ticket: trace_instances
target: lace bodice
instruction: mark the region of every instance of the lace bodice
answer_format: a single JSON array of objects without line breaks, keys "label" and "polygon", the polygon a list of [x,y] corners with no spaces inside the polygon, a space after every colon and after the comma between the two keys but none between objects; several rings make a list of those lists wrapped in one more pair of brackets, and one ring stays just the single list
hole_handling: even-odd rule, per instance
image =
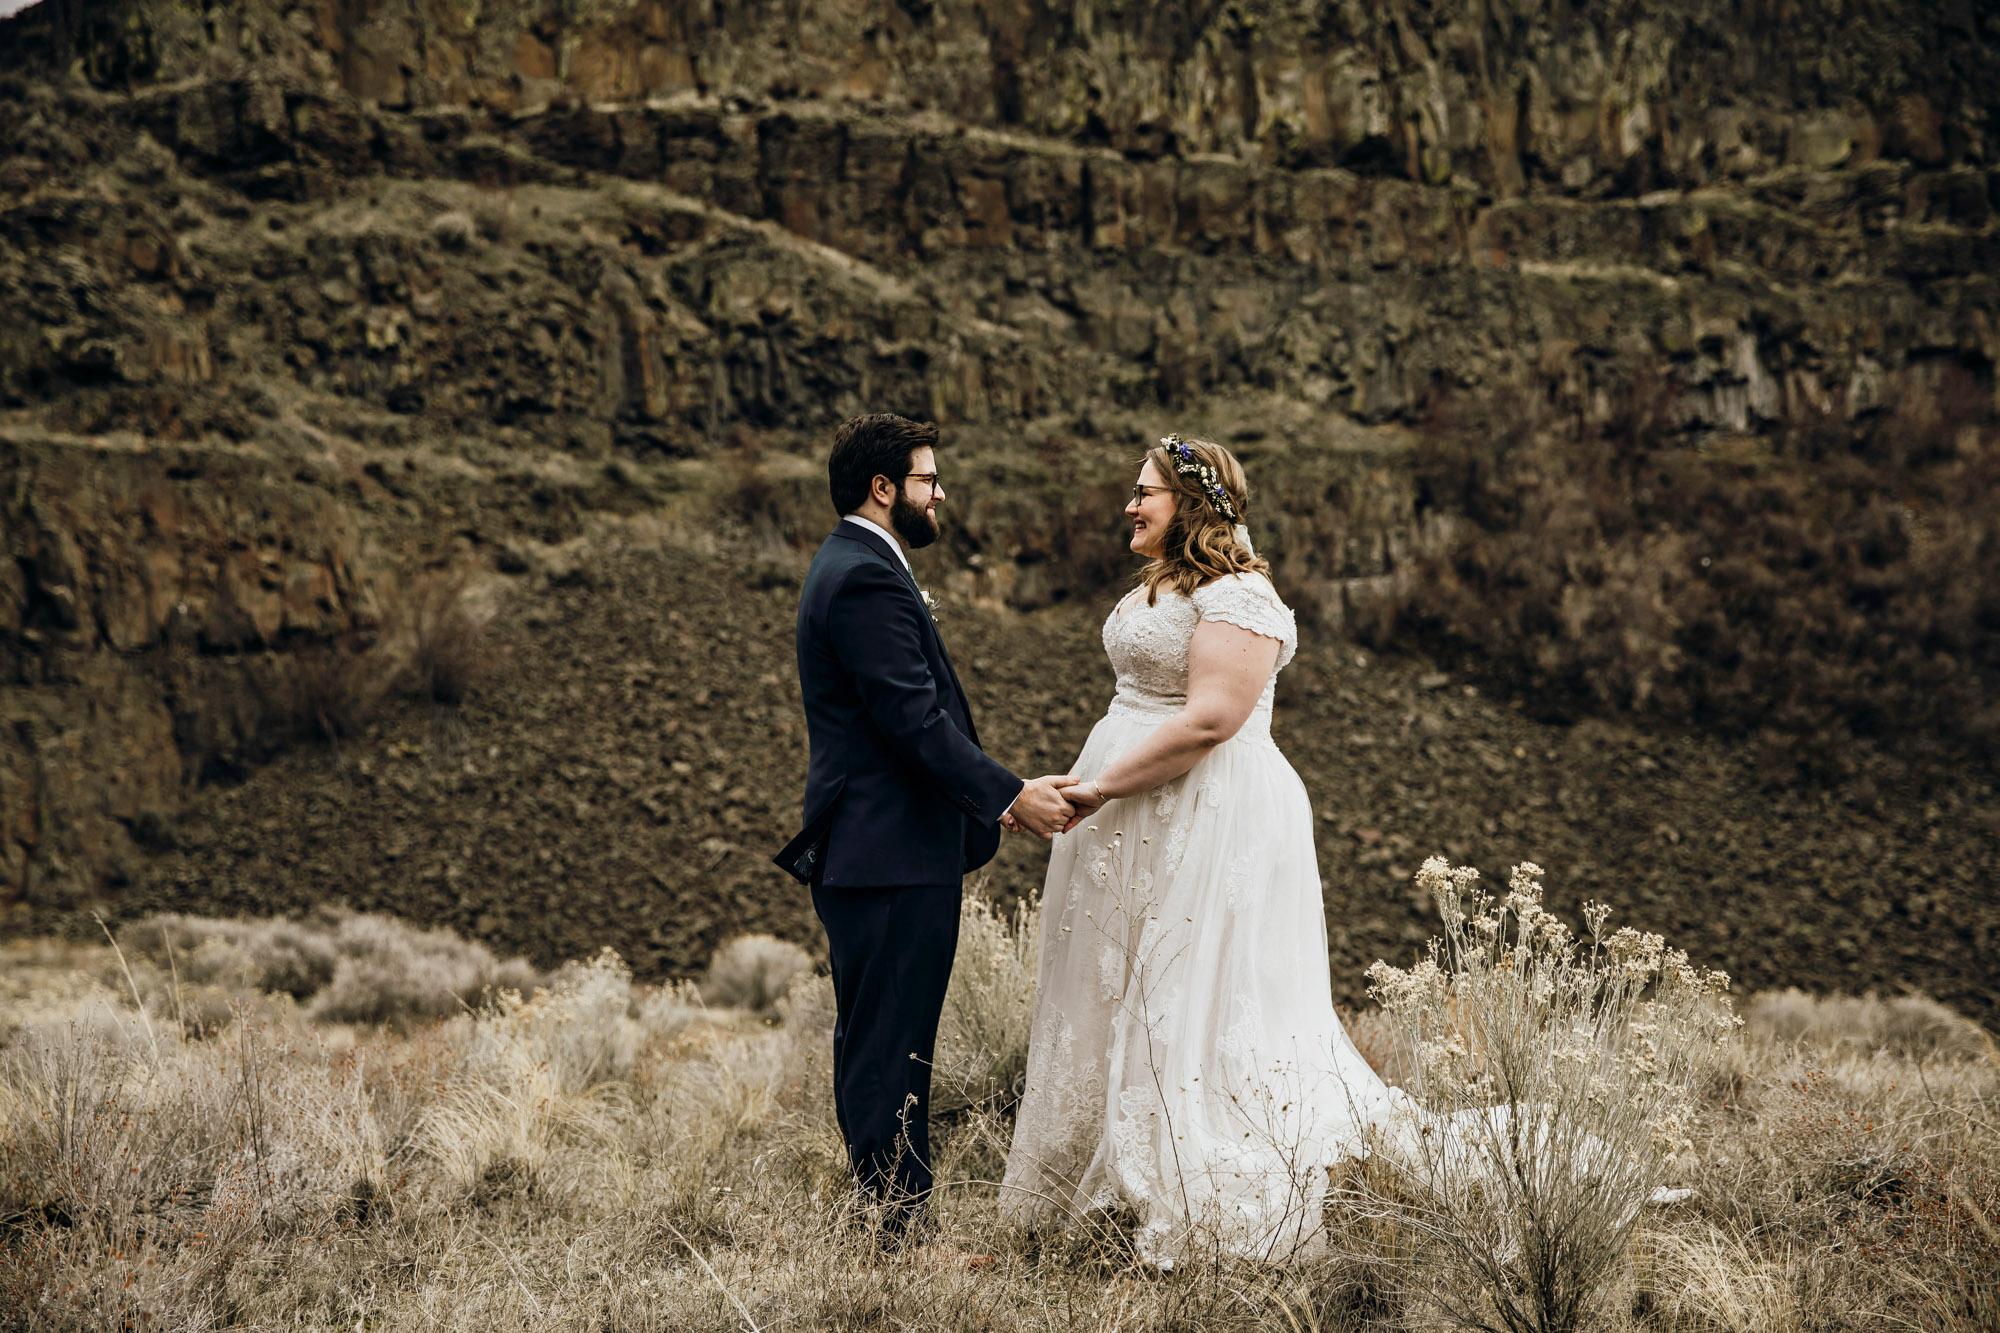
[{"label": "lace bodice", "polygon": [[1163,587],[1155,604],[1148,606],[1143,589],[1132,592],[1112,611],[1103,628],[1103,643],[1116,675],[1115,706],[1162,712],[1183,706],[1186,700],[1189,649],[1195,628],[1201,620],[1225,621],[1281,642],[1280,653],[1247,729],[1268,730],[1276,676],[1294,657],[1297,641],[1295,618],[1265,576],[1258,574],[1233,574],[1206,584],[1188,597]]}]

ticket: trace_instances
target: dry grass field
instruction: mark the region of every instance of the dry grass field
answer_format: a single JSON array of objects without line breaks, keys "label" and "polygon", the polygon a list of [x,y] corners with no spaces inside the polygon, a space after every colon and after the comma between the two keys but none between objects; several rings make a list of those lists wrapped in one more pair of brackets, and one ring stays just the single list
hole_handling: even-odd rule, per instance
[{"label": "dry grass field", "polygon": [[[770,940],[733,943],[700,986],[638,986],[611,953],[540,976],[452,936],[373,916],[237,924],[182,917],[127,925],[113,944],[11,943],[0,968],[0,1329],[803,1329],[1318,1330],[1451,1327],[1420,1237],[1389,1209],[1330,1208],[1327,1253],[1284,1265],[1212,1262],[1161,1272],[1138,1263],[1115,1213],[1027,1234],[999,1226],[997,1186],[1010,1134],[1008,1091],[1021,1070],[1035,954],[1021,927],[970,903],[939,1058],[940,1240],[996,1259],[972,1270],[925,1252],[883,1256],[849,1206],[827,1075],[830,994],[795,949]],[[1645,1212],[1579,1323],[1619,1331],[2000,1328],[2000,1059],[1985,1032],[1923,997],[1849,998],[1770,992],[1738,1000],[1746,1024],[1705,1083],[1681,1174],[1693,1197]],[[1350,1018],[1363,1051],[1394,1077],[1392,1016],[1373,1009]]]}]

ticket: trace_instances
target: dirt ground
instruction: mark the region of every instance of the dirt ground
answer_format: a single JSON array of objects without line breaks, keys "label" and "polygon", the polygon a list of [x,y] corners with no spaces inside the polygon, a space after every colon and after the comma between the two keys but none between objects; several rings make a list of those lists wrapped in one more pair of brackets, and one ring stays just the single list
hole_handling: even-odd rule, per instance
[{"label": "dirt ground", "polygon": [[[809,556],[743,534],[662,530],[626,520],[608,523],[585,556],[539,565],[497,587],[481,673],[461,710],[400,702],[353,741],[299,745],[237,785],[205,790],[159,838],[147,875],[117,900],[121,916],[155,909],[268,915],[336,901],[449,926],[546,964],[615,946],[644,978],[693,973],[726,936],[766,930],[824,950],[807,896],[768,861],[795,826],[807,752],[791,651],[795,592]],[[1600,897],[1617,908],[1612,922],[1660,932],[1702,964],[1724,967],[1747,989],[1796,984],[1817,990],[1922,989],[1990,1025],[2000,1013],[1994,953],[2000,908],[1993,886],[2000,799],[1989,780],[1858,749],[1853,777],[1828,785],[1767,777],[1750,744],[1595,721],[1556,726],[1422,660],[1388,660],[1312,635],[1281,680],[1275,733],[1315,804],[1335,986],[1343,1002],[1360,1000],[1369,961],[1407,958],[1429,934],[1430,908],[1414,896],[1410,876],[1429,853],[1476,864],[1496,886],[1522,858],[1544,865],[1557,911]],[[1024,775],[1065,767],[1112,691],[1097,633],[1109,596],[1024,614],[944,590],[941,623],[991,752]],[[1012,838],[982,882],[1002,898],[1038,890],[1046,849]]]}]

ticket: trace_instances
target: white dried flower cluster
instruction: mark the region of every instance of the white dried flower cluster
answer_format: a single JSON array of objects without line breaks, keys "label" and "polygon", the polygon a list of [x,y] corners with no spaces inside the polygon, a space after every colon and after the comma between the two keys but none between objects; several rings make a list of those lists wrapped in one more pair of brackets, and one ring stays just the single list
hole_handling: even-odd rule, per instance
[{"label": "white dried flower cluster", "polygon": [[1367,969],[1366,975],[1370,983],[1370,992],[1384,1008],[1394,1012],[1426,1011],[1442,1003],[1448,992],[1448,979],[1433,957],[1421,960],[1410,969],[1399,969],[1379,960]]},{"label": "white dried flower cluster", "polygon": [[[1696,969],[1660,936],[1625,928],[1605,934],[1611,910],[1601,902],[1585,903],[1583,939],[1543,905],[1542,868],[1529,861],[1513,867],[1504,898],[1482,893],[1476,871],[1433,856],[1418,870],[1415,882],[1435,899],[1444,931],[1412,967],[1375,963],[1367,972],[1370,993],[1392,1017],[1411,1073],[1404,1086],[1425,1109],[1473,1127],[1470,1150],[1459,1135],[1427,1136],[1421,1141],[1436,1159],[1412,1169],[1404,1182],[1441,1218],[1460,1215],[1475,1231],[1496,1205],[1496,1188],[1525,1231],[1549,1217],[1590,1215],[1608,1246],[1620,1244],[1645,1200],[1663,1185],[1690,1144],[1697,1094],[1740,1022],[1731,1011],[1726,974]],[[1519,1160],[1523,1150],[1533,1155],[1533,1170]]]}]

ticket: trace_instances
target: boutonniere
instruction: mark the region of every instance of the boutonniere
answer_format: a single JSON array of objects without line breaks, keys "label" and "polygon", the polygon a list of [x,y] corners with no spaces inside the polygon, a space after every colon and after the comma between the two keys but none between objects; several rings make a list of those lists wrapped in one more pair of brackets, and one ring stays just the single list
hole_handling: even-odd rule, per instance
[{"label": "boutonniere", "polygon": [[919,588],[919,594],[935,626],[941,624],[938,612],[938,602],[928,590]]}]

